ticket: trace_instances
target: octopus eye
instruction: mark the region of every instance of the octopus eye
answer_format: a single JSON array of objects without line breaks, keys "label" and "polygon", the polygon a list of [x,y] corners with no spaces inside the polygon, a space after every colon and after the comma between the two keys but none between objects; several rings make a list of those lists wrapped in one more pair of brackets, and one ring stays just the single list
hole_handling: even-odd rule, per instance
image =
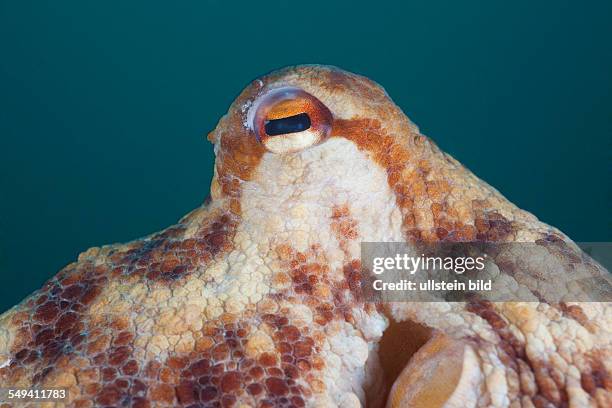
[{"label": "octopus eye", "polygon": [[321,101],[301,89],[293,88],[280,88],[269,92],[258,99],[249,113],[248,121],[260,142],[270,151],[274,153],[287,153],[296,152],[315,145],[326,139],[330,134],[333,120],[331,112]]},{"label": "octopus eye", "polygon": [[265,133],[269,136],[274,136],[282,134],[294,133],[303,131],[309,129],[311,126],[310,118],[307,113],[302,113],[297,115],[291,116],[285,118],[277,119],[265,120]]}]

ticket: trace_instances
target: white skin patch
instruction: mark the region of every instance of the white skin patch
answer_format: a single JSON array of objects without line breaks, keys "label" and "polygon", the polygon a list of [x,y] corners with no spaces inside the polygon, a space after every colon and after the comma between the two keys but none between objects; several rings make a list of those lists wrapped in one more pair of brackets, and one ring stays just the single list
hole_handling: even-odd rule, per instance
[{"label": "white skin patch", "polygon": [[340,253],[339,243],[334,237],[330,224],[333,207],[347,205],[352,218],[358,221],[359,241],[402,241],[401,215],[396,208],[394,195],[388,186],[386,172],[372,161],[349,140],[338,137],[330,139],[319,145],[295,154],[287,155],[265,154],[252,180],[242,184],[243,221],[239,227],[265,247],[272,248],[280,244],[287,244],[299,251],[305,251],[310,245],[319,244],[330,254]]}]

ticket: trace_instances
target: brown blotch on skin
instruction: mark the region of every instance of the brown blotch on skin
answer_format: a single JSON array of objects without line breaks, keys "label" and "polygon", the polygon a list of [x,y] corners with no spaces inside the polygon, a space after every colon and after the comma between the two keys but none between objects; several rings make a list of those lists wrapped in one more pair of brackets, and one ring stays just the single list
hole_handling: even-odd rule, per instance
[{"label": "brown blotch on skin", "polygon": [[581,384],[584,390],[588,392],[591,396],[595,396],[598,389],[602,389],[612,393],[612,374],[606,368],[603,362],[606,359],[605,350],[594,350],[586,356],[588,364],[585,371],[581,372]]},{"label": "brown blotch on skin", "polygon": [[357,259],[349,261],[338,274],[332,274],[324,254],[319,246],[314,245],[305,252],[299,252],[286,245],[280,245],[275,249],[283,265],[287,270],[293,284],[291,290],[282,292],[276,295],[292,298],[297,295],[299,302],[309,307],[314,313],[314,322],[323,327],[336,319],[342,319],[350,323],[354,321],[351,309],[363,300],[361,293],[361,278],[360,263]]},{"label": "brown blotch on skin", "polygon": [[221,390],[225,393],[229,393],[235,391],[241,387],[242,375],[238,372],[229,372],[224,374],[221,380]]},{"label": "brown blotch on skin", "polygon": [[513,234],[516,228],[504,217],[502,215],[495,212],[490,212],[474,219],[474,224],[477,230],[476,239],[480,241],[486,241],[495,242],[504,241]]},{"label": "brown blotch on skin", "polygon": [[122,366],[121,371],[124,375],[132,376],[137,374],[139,370],[139,366],[136,360],[130,360]]},{"label": "brown blotch on skin", "polygon": [[96,396],[95,400],[98,404],[108,406],[116,404],[120,399],[123,393],[118,387],[114,386],[107,386],[102,389]]},{"label": "brown blotch on skin", "polygon": [[357,239],[358,235],[357,221],[351,217],[350,210],[347,204],[340,206],[334,206],[332,209],[331,224],[331,228],[337,238],[341,243],[345,241]]},{"label": "brown blotch on skin", "polygon": [[159,402],[169,404],[173,402],[175,398],[175,393],[173,387],[167,384],[162,383],[157,385],[150,388],[149,393],[151,400]]},{"label": "brown blotch on skin", "polygon": [[186,226],[178,225],[137,243],[125,253],[111,255],[111,259],[115,261],[113,268],[113,274],[117,276],[144,276],[149,280],[165,282],[172,282],[184,277],[208,262],[215,257],[231,249],[231,244],[237,224],[237,219],[233,214],[225,213],[203,223],[194,237],[186,238],[185,234]]},{"label": "brown blotch on skin", "polygon": [[54,320],[57,316],[60,310],[57,302],[52,301],[48,301],[37,308],[34,315],[34,319],[43,323],[48,323]]},{"label": "brown blotch on skin", "polygon": [[564,302],[559,303],[559,307],[564,316],[566,316],[574,320],[584,327],[592,333],[595,333],[596,328],[590,321],[582,309],[579,305],[568,305]]},{"label": "brown blotch on skin", "polygon": [[271,367],[276,365],[277,363],[277,359],[275,355],[271,353],[264,353],[259,357],[258,361],[262,366],[267,367]]},{"label": "brown blotch on skin", "polygon": [[349,290],[353,295],[356,300],[363,300],[365,296],[363,285],[363,277],[361,261],[357,259],[355,259],[343,265],[343,274],[348,285]]},{"label": "brown blotch on skin", "polygon": [[272,395],[277,396],[283,396],[287,394],[289,390],[286,381],[280,378],[274,377],[266,379],[265,383],[268,390]]},{"label": "brown blotch on skin", "polygon": [[179,384],[175,389],[177,398],[179,403],[184,406],[191,404],[195,402],[199,399],[199,392],[197,387],[194,383],[185,381]]}]

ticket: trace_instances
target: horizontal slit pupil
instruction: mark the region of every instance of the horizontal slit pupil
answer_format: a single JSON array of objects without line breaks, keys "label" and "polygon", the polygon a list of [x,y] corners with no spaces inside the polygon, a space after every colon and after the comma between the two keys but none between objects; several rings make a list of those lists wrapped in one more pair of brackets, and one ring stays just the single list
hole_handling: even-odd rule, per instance
[{"label": "horizontal slit pupil", "polygon": [[284,134],[300,132],[309,129],[311,126],[311,122],[309,116],[305,112],[300,114],[278,119],[269,120],[265,121],[265,131],[267,135],[272,136]]}]

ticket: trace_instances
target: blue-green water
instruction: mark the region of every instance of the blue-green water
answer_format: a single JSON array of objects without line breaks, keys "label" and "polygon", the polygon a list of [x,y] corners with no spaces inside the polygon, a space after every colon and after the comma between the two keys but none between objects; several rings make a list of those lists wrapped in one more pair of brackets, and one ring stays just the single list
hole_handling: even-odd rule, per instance
[{"label": "blue-green water", "polygon": [[603,1],[461,1],[397,2],[319,1],[291,2],[159,1],[61,1],[0,1],[0,291],[0,311],[13,305],[89,246],[128,240],[165,227],[205,200],[212,172],[213,148],[203,137],[216,123],[237,93],[252,79],[271,70],[298,63],[329,63],[370,77],[381,83],[424,133],[519,205],[580,241],[611,241],[612,61],[611,3]]}]

